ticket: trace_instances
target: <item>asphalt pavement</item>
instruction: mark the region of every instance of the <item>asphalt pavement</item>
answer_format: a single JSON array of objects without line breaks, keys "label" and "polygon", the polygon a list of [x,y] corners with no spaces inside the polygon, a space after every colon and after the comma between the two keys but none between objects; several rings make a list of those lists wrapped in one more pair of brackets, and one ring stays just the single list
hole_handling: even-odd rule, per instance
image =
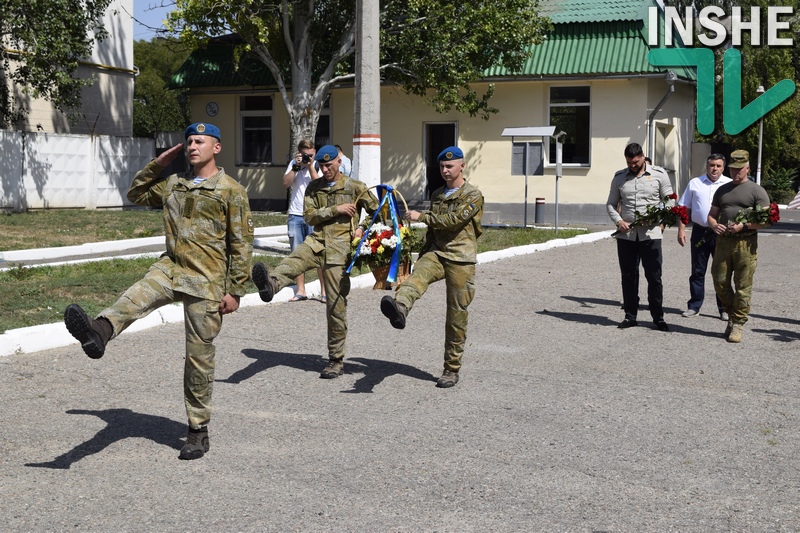
[{"label": "asphalt pavement", "polygon": [[217,362],[210,452],[198,461],[176,459],[187,429],[182,398],[183,326],[176,321],[126,334],[112,342],[101,360],[88,359],[77,344],[0,358],[0,514],[6,531],[800,531],[800,386],[797,374],[800,328],[796,300],[797,259],[800,255],[800,224],[787,212],[781,225],[761,234],[751,314],[741,345],[725,342],[707,278],[708,301],[697,318],[681,318],[688,297],[689,249],[678,246],[674,227],[664,234],[664,291],[669,333],[656,330],[644,305],[638,327],[620,331],[616,326],[623,317],[615,243],[605,232],[588,239],[488,256],[477,268],[477,292],[472,306],[461,380],[453,389],[437,389],[434,382],[441,372],[444,325],[444,285],[435,283],[411,311],[405,331],[393,330],[378,308],[383,292],[360,284],[349,296],[346,374],[331,381],[317,377],[327,361],[324,306],[316,301],[248,305],[226,318],[217,345]]}]

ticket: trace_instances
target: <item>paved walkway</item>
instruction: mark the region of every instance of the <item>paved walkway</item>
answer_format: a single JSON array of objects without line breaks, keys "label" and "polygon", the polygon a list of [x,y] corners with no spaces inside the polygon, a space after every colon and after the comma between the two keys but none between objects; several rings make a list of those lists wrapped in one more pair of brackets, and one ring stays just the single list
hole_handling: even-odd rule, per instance
[{"label": "paved walkway", "polygon": [[675,244],[676,229],[668,229],[665,244],[665,305],[672,332],[659,332],[640,314],[641,327],[618,330],[620,289],[614,241],[606,238],[480,264],[461,382],[449,391],[434,387],[442,365],[444,286],[436,283],[411,311],[405,331],[393,330],[378,310],[382,292],[356,288],[350,296],[346,375],[332,381],[317,378],[325,362],[324,306],[315,301],[248,306],[227,318],[219,339],[210,453],[200,461],[180,462],[176,456],[186,429],[182,400],[183,330],[177,322],[123,336],[111,344],[102,360],[89,360],[76,345],[0,358],[0,510],[5,530],[278,531],[800,531],[800,386],[797,374],[800,331],[796,299],[797,259],[800,255],[798,224],[791,222],[762,236],[751,318],[742,344],[730,345],[720,336],[724,326],[707,303],[697,318],[680,318],[688,296],[689,250]]}]

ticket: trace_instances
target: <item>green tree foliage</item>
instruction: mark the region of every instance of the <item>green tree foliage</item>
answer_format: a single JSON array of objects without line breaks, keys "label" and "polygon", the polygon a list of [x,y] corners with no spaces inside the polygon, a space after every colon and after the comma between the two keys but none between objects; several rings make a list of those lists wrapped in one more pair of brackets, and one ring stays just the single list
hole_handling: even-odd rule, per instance
[{"label": "green tree foliage", "polygon": [[[479,95],[470,85],[482,78],[483,71],[493,65],[503,65],[513,71],[519,69],[529,54],[530,45],[540,43],[551,26],[549,20],[537,16],[538,1],[532,0],[380,0],[381,73],[385,81],[399,83],[407,92],[423,96],[441,113],[452,109],[486,118],[494,111],[489,104],[492,88]],[[172,30],[179,31],[185,41],[196,44],[214,36],[236,32],[245,42],[242,52],[254,53],[268,68],[276,80],[292,125],[292,147],[300,137],[313,138],[321,108],[332,84],[354,79],[355,27],[355,0],[315,0],[295,1],[233,0],[223,3],[216,0],[178,0],[169,21]]]},{"label": "green tree foliage", "polygon": [[74,76],[79,60],[90,55],[95,42],[103,39],[108,35],[100,20],[111,0],[4,0],[0,16],[0,34],[4,43],[0,50],[0,127],[6,128],[27,116],[26,95],[47,100],[69,117],[74,119],[74,111],[81,105],[81,88],[92,83],[92,79],[79,79]]},{"label": "green tree foliage", "polygon": [[155,38],[149,41],[141,40],[134,42],[134,62],[140,73],[135,79],[133,113],[133,135],[137,137],[153,137],[156,132],[183,130],[187,124],[188,116],[184,117],[178,101],[179,91],[165,89],[165,84],[187,58],[191,52],[187,46],[176,40]]}]

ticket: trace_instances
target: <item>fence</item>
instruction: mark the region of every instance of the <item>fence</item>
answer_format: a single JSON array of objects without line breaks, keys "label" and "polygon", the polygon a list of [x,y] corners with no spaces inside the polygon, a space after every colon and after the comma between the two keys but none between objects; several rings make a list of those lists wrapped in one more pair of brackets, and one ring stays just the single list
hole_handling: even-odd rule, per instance
[{"label": "fence", "polygon": [[156,154],[156,141],[152,139],[44,133],[0,131],[0,202],[0,210],[22,211],[38,208],[88,208],[119,207],[131,205],[124,196],[136,172],[147,164]]}]

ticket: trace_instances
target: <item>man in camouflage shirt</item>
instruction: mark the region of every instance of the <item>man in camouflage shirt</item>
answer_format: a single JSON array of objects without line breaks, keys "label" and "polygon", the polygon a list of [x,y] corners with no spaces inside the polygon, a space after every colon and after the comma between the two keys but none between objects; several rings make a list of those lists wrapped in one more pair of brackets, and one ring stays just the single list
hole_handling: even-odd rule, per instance
[{"label": "man in camouflage shirt", "polygon": [[475,265],[477,261],[477,239],[482,233],[481,221],[484,199],[478,188],[466,182],[462,173],[465,167],[463,151],[453,146],[442,151],[438,156],[440,171],[446,185],[432,193],[431,210],[426,212],[409,211],[406,215],[407,220],[424,222],[428,227],[425,244],[411,276],[398,287],[396,297],[384,296],[381,302],[381,310],[395,328],[404,329],[406,318],[415,301],[425,293],[431,283],[444,279],[446,284],[446,308],[444,372],[437,382],[437,387],[450,388],[458,382],[468,323],[468,307],[475,295]]},{"label": "man in camouflage shirt", "polygon": [[221,328],[222,315],[238,310],[240,297],[246,294],[245,283],[249,277],[254,231],[246,190],[216,165],[215,157],[221,149],[219,128],[210,124],[195,123],[185,130],[185,151],[193,170],[182,176],[174,175],[159,181],[158,174],[175,159],[184,147],[181,143],[161,154],[136,175],[126,197],[137,205],[163,207],[167,250],[140,281],[133,285],[111,306],[92,319],[77,304],[70,304],[65,311],[65,324],[72,335],[81,342],[84,352],[91,358],[102,358],[107,344],[135,321],[164,305],[178,301],[183,303],[185,322],[186,349],[184,375],[184,397],[189,426],[187,441],[178,456],[182,459],[198,459],[209,450],[208,425],[210,418],[215,362],[214,340]]},{"label": "man in camouflage shirt", "polygon": [[347,325],[346,314],[350,280],[345,268],[351,253],[351,241],[363,235],[363,228],[358,227],[353,232],[354,220],[363,208],[371,216],[378,208],[377,198],[370,193],[364,183],[340,174],[341,163],[337,147],[327,144],[317,151],[315,158],[319,163],[324,178],[311,181],[306,190],[304,204],[304,220],[315,229],[301,245],[270,272],[263,263],[254,263],[252,278],[258,288],[261,299],[266,302],[271,301],[275,293],[287,286],[300,274],[315,267],[322,267],[324,284],[327,294],[326,308],[329,363],[319,375],[324,379],[333,379],[343,374]]}]

